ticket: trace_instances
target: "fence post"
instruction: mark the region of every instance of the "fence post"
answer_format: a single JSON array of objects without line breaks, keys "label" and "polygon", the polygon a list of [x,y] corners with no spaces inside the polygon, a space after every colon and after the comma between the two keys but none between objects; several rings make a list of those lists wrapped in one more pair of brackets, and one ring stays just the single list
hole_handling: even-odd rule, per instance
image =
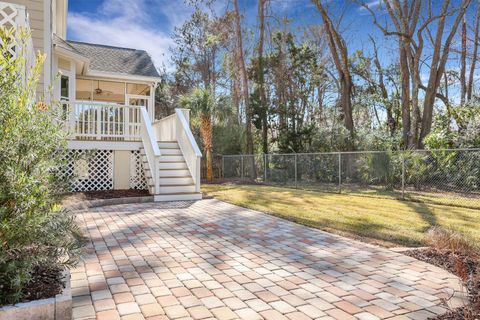
[{"label": "fence post", "polygon": [[339,193],[341,193],[341,174],[342,170],[341,161],[341,154],[339,151],[338,156],[338,183]]},{"label": "fence post", "polygon": [[267,154],[264,154],[264,183],[268,182],[267,181]]},{"label": "fence post", "polygon": [[402,184],[402,199],[405,199],[405,167],[405,154],[402,152]]},{"label": "fence post", "polygon": [[225,158],[223,154],[222,157],[222,166],[221,170],[222,176],[221,176],[224,180],[225,176]]},{"label": "fence post", "polygon": [[297,181],[297,163],[298,157],[296,153],[295,152],[294,158],[295,156],[295,167],[294,165],[295,173],[295,188],[299,187],[298,186]]},{"label": "fence post", "polygon": [[241,155],[241,180],[244,180],[244,157],[245,156]]}]

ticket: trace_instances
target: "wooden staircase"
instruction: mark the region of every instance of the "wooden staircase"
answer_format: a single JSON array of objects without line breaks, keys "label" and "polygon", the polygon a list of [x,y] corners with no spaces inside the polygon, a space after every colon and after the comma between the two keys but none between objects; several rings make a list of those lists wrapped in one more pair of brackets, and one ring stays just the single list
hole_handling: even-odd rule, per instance
[{"label": "wooden staircase", "polygon": [[144,148],[139,149],[141,154],[150,193],[154,195],[155,201],[169,201],[192,200],[198,200],[202,199],[202,194],[196,191],[196,187],[190,171],[185,160],[177,141],[159,141],[158,144],[161,155],[159,161],[157,176],[159,180],[160,188],[159,194],[154,192],[154,182],[150,168],[149,168]]}]

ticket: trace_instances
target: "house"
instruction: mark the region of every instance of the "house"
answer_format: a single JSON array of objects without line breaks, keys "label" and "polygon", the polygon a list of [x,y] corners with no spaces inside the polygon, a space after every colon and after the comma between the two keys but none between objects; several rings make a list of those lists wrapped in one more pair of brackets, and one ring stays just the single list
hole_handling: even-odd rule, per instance
[{"label": "house", "polygon": [[187,200],[200,199],[200,164],[201,154],[189,126],[189,112],[185,109],[176,109],[174,114],[162,119],[154,119],[154,97],[156,85],[161,80],[149,54],[140,50],[66,40],[68,0],[10,0],[0,2],[0,26],[31,28],[30,49],[27,54],[32,55],[33,50],[45,53],[46,57],[43,74],[37,90],[37,98],[56,103],[64,109],[64,123],[69,135],[68,146],[71,153],[65,173],[74,177],[71,190],[78,191],[121,189],[148,189],[156,201]]}]

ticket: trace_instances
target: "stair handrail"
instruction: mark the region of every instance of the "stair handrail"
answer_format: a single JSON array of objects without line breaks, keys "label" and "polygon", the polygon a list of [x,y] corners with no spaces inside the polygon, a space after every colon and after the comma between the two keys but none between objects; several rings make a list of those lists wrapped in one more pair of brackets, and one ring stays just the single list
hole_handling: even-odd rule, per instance
[{"label": "stair handrail", "polygon": [[176,130],[177,141],[181,150],[190,172],[195,185],[196,192],[200,192],[200,186],[201,160],[202,154],[191,131],[188,118],[189,118],[189,109],[175,108],[176,117],[177,121]]},{"label": "stair handrail", "polygon": [[159,177],[159,163],[161,154],[148,113],[146,107],[141,107],[141,128],[140,133],[150,171],[152,175],[152,179],[154,183],[154,193],[158,194],[160,190]]}]

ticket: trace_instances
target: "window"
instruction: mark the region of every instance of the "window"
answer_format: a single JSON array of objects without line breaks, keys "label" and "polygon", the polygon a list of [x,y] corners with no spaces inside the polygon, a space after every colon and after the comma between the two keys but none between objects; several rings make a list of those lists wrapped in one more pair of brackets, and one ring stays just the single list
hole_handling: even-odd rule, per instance
[{"label": "window", "polygon": [[69,77],[62,74],[61,79],[60,92],[60,96],[61,100],[64,100],[68,101],[69,99]]}]

